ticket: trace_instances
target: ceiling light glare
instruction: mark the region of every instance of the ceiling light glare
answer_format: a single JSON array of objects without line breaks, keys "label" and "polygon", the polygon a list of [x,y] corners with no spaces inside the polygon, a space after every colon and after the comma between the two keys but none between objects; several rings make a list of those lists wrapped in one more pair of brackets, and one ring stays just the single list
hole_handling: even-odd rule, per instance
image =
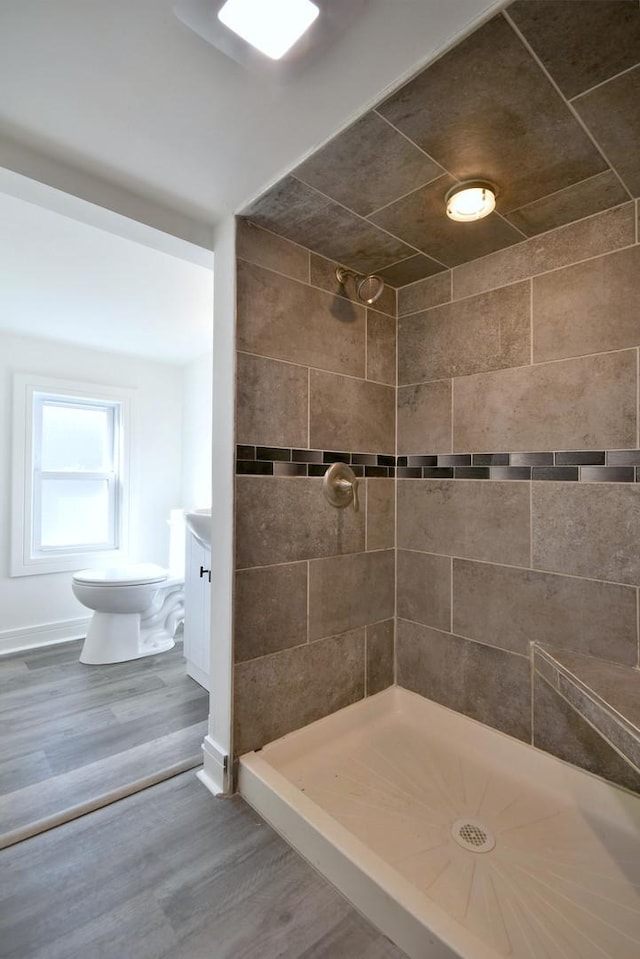
[{"label": "ceiling light glare", "polygon": [[310,0],[241,0],[227,0],[217,14],[223,24],[270,58],[276,60],[281,58],[313,23],[319,14],[319,8]]},{"label": "ceiling light glare", "polygon": [[446,212],[448,217],[456,221],[463,222],[475,221],[487,216],[495,209],[496,189],[493,185],[485,181],[467,181],[451,188],[446,195]]}]

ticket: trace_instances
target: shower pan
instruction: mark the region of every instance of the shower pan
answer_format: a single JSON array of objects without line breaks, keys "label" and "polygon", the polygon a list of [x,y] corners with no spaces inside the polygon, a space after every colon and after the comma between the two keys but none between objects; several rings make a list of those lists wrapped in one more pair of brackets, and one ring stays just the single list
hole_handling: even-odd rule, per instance
[{"label": "shower pan", "polygon": [[403,689],[394,686],[241,758],[239,782],[241,794],[362,912],[413,959],[636,959],[640,952],[640,798],[546,754]]}]

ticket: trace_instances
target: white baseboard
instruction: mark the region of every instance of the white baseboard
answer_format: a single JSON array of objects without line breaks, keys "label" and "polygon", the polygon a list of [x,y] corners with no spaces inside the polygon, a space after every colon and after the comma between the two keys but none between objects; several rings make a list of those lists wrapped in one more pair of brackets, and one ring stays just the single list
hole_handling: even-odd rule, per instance
[{"label": "white baseboard", "polygon": [[65,642],[85,637],[90,621],[90,617],[28,627],[22,627],[17,629],[0,631],[0,656],[19,652],[33,648],[42,647]]},{"label": "white baseboard", "polygon": [[207,734],[202,745],[204,763],[203,769],[196,774],[199,779],[214,796],[227,795],[231,789],[229,758],[225,751]]}]

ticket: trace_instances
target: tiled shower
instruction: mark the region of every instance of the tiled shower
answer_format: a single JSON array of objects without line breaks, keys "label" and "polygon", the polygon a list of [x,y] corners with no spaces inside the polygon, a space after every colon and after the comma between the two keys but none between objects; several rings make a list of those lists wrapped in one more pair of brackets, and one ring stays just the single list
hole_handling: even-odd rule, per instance
[{"label": "tiled shower", "polygon": [[[640,13],[637,3],[519,1],[493,19],[303,164],[250,207],[238,223],[235,670],[235,754],[242,754],[389,685],[396,683],[639,792],[640,774],[629,743],[576,700],[575,688],[637,727],[638,621],[640,558],[639,414],[640,256],[637,195],[640,191]],[[441,202],[450,183],[481,174],[498,183],[498,213],[477,224],[447,222]],[[361,511],[336,510],[324,501],[320,487],[327,463],[347,459],[361,481]],[[388,284],[383,298],[367,308],[335,280],[335,263],[380,274]],[[544,647],[533,663],[531,643]]]}]

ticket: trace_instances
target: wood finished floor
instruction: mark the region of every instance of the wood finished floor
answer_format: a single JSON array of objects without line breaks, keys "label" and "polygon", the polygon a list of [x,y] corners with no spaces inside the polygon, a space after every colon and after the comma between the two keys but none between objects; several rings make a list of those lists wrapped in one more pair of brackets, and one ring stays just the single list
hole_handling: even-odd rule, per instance
[{"label": "wood finished floor", "polygon": [[0,658],[0,847],[108,800],[157,780],[163,776],[201,763],[200,747],[206,731],[209,706],[209,694],[186,674],[181,643],[160,655],[112,665],[90,666],[78,662],[82,640]]},{"label": "wood finished floor", "polygon": [[406,959],[405,955],[361,917],[309,864],[300,857],[238,797],[216,801],[190,772],[176,777],[0,852],[0,958],[5,959]]}]

